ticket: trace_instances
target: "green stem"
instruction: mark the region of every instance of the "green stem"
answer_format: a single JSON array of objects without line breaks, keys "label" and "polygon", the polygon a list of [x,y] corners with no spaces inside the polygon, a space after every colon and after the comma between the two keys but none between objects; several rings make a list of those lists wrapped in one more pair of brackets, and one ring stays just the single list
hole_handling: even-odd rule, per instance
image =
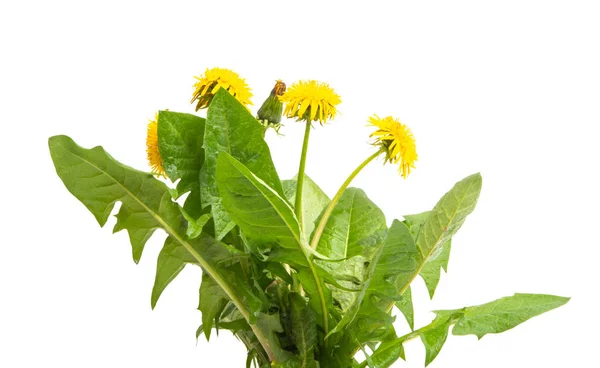
[{"label": "green stem", "polygon": [[309,119],[306,123],[304,138],[301,155],[300,163],[297,177],[297,181],[295,201],[295,211],[302,233],[304,230],[303,203],[302,193],[303,195],[304,176],[306,163],[306,159],[311,126],[311,122]]},{"label": "green stem", "polygon": [[335,195],[326,208],[316,229],[310,245],[312,249],[316,249],[318,244],[326,225],[329,218],[333,210],[344,192],[349,185],[362,169],[368,165],[368,164],[382,153],[385,151],[379,150],[370,156],[357,167],[350,175],[341,186]]},{"label": "green stem", "polygon": [[[439,326],[434,319],[431,323],[421,328],[403,336],[396,338],[389,347],[393,347],[398,344],[402,344],[406,342],[414,339],[421,336],[423,333],[428,331]],[[457,322],[460,317],[455,314],[449,318],[449,324],[451,325]],[[364,368],[367,366],[368,362],[364,360],[357,368]],[[374,355],[378,353],[377,348],[374,352]],[[358,350],[357,348],[354,352],[355,355]],[[379,353],[384,353],[380,351]]]}]

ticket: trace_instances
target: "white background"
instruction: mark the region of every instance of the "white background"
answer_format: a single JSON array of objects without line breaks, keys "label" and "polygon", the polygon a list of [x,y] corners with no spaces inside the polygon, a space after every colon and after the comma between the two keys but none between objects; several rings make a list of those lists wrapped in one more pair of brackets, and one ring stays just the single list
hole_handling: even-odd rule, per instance
[{"label": "white background", "polygon": [[[200,270],[188,267],[165,292],[155,311],[150,310],[150,292],[163,233],[151,239],[139,265],[132,262],[126,233],[110,234],[114,220],[101,230],[86,209],[64,189],[52,166],[46,140],[53,134],[68,134],[84,147],[102,144],[118,160],[146,171],[145,144],[146,121],[159,109],[190,112],[193,77],[214,66],[230,68],[242,75],[253,89],[256,110],[279,77],[288,83],[307,78],[327,81],[342,96],[341,115],[330,124],[313,130],[306,171],[330,196],[359,162],[372,152],[365,120],[372,114],[396,116],[412,128],[417,139],[419,158],[415,172],[403,181],[394,167],[372,164],[355,181],[386,213],[388,220],[429,209],[457,181],[474,172],[481,172],[485,181],[477,208],[455,238],[448,274],[443,276],[434,300],[430,302],[420,278],[414,288],[417,327],[433,318],[428,311],[483,303],[516,292],[546,293],[573,297],[566,306],[536,318],[508,332],[483,338],[451,336],[432,367],[559,367],[592,366],[599,341],[597,311],[600,203],[598,174],[600,107],[600,13],[596,1],[454,1],[329,2],[229,1],[162,2],[5,1],[0,6],[0,101],[2,192],[0,267],[0,367],[243,367],[245,347],[226,332],[208,343],[193,337],[202,316],[196,309]],[[295,175],[303,126],[288,120],[281,136],[266,136],[282,179]],[[406,344],[408,363],[397,363],[398,367],[423,367],[424,350],[419,340]],[[400,334],[408,329],[401,316],[396,323]]]}]

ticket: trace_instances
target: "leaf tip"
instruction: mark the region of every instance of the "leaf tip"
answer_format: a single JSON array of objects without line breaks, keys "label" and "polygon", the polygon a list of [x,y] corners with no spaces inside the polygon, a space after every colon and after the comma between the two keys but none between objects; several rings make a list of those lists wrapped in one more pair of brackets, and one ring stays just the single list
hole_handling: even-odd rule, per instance
[{"label": "leaf tip", "polygon": [[151,309],[154,310],[156,306],[158,297],[155,297],[154,292],[151,298]]}]

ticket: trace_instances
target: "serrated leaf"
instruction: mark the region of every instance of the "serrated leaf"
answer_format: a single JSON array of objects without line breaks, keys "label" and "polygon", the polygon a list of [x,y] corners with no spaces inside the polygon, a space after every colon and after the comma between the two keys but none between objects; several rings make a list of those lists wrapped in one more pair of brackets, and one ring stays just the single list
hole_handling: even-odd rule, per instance
[{"label": "serrated leaf", "polygon": [[283,329],[281,325],[280,318],[278,314],[267,314],[261,313],[258,318],[257,324],[261,331],[264,331],[266,340],[271,350],[275,352],[278,361],[284,362],[290,359],[291,355],[290,353],[280,348],[278,333],[282,333]]},{"label": "serrated leaf", "polygon": [[402,295],[402,299],[395,303],[396,307],[401,311],[405,318],[411,330],[414,330],[414,310],[412,300],[412,294],[410,286]]},{"label": "serrated leaf", "polygon": [[428,366],[439,354],[448,336],[448,329],[453,321],[449,318],[438,317],[433,321],[431,326],[420,334],[420,338],[424,345],[426,350],[426,355],[425,366]]},{"label": "serrated leaf", "polygon": [[[315,226],[315,222],[330,200],[326,194],[321,189],[311,178],[305,175],[303,190],[303,215],[305,223],[305,234],[311,234]],[[285,197],[291,204],[295,203],[296,190],[297,180],[295,179],[282,181]]]},{"label": "serrated leaf", "polygon": [[[205,233],[192,240],[185,240],[185,225],[178,204],[171,201],[171,193],[165,184],[155,179],[152,175],[135,170],[116,161],[101,147],[86,149],[79,146],[67,136],[56,136],[49,139],[49,148],[57,173],[69,191],[83,203],[92,213],[100,224],[104,225],[115,203],[119,201],[123,203],[117,216],[117,230],[125,228],[129,232],[135,255],[140,254],[146,240],[156,228],[162,228],[175,243],[166,242],[166,246],[173,244],[186,250],[203,270],[208,275],[220,286],[246,320],[252,323],[257,321],[262,304],[248,285],[246,277],[240,276],[228,248]],[[271,332],[261,330],[261,326],[251,325],[253,332],[258,336],[264,336]],[[265,346],[267,353],[277,356],[278,352],[269,350],[269,346]],[[173,252],[180,254],[179,248]]]},{"label": "serrated leaf", "polygon": [[210,276],[203,274],[200,289],[200,295],[198,308],[202,314],[202,324],[204,333],[208,342],[210,338],[211,330],[214,324],[218,327],[215,323],[215,321],[228,303],[229,299],[223,291]]},{"label": "serrated leaf", "polygon": [[151,301],[151,307],[154,309],[162,293],[174,278],[182,271],[186,264],[191,263],[197,263],[196,259],[183,247],[179,246],[175,240],[171,237],[168,237],[165,241],[164,245],[159,254],[157,260],[157,265],[154,285],[152,290]]},{"label": "serrated leaf", "polygon": [[434,258],[430,258],[423,266],[419,274],[423,279],[425,283],[429,293],[430,298],[432,299],[434,295],[437,286],[439,282],[440,278],[441,269],[447,270],[448,263],[451,249],[451,238],[446,243],[441,246],[441,250],[439,254]]},{"label": "serrated leaf", "polygon": [[[533,317],[561,306],[568,302],[570,298],[539,294],[516,294],[483,305],[467,307],[460,309],[435,311],[436,317],[430,324],[411,333],[382,344],[373,353],[370,359],[378,359],[382,357],[393,358],[393,349],[397,348],[407,340],[419,335],[426,349],[426,365],[430,364],[438,355],[448,336],[448,329],[455,323],[452,333],[456,335],[474,334],[480,338],[488,333],[500,333],[516,326]],[[363,362],[359,367],[366,367],[366,362]]]},{"label": "serrated leaf", "polygon": [[387,309],[391,302],[392,304],[401,299],[399,292],[399,287],[415,268],[418,263],[419,254],[408,228],[404,223],[395,219],[387,234],[385,241],[373,261],[374,269],[369,281],[362,303],[350,329],[357,340],[361,343],[372,341],[382,341],[395,333],[391,325],[393,318],[389,314]]},{"label": "serrated leaf", "polygon": [[[424,280],[431,299],[440,280],[440,268],[447,272],[447,268],[448,264],[451,247],[451,239],[448,239],[446,243],[441,245],[441,250],[434,258],[433,256],[428,259],[423,266],[419,274]],[[405,218],[404,222],[409,228],[413,237],[416,242],[426,220],[432,211],[428,211],[418,214],[404,216]]]},{"label": "serrated leaf", "polygon": [[455,184],[453,188],[443,196],[430,213],[425,222],[416,242],[417,247],[422,255],[422,258],[426,260],[433,256],[440,251],[441,246],[447,242],[458,230],[462,225],[467,217],[474,209],[481,190],[482,180],[480,174],[474,174]]},{"label": "serrated leaf", "polygon": [[292,332],[296,346],[298,350],[299,367],[314,367],[314,349],[317,343],[316,313],[306,303],[303,297],[296,293],[289,293],[289,301],[291,316],[291,324]]},{"label": "serrated leaf", "polygon": [[49,148],[57,173],[69,191],[83,203],[94,216],[100,225],[104,226],[116,202],[120,201],[122,205],[116,217],[117,221],[113,231],[127,230],[132,246],[134,262],[139,262],[145,243],[156,229],[164,225],[179,226],[181,215],[176,204],[171,201],[171,196],[165,184],[157,180],[151,175],[131,168],[116,161],[101,147],[96,147],[88,150],[79,146],[70,138],[66,136],[56,136],[49,139]]},{"label": "serrated leaf", "polygon": [[180,195],[188,191],[199,188],[199,176],[200,170],[204,161],[203,140],[204,135],[205,119],[191,114],[166,111],[160,111],[158,117],[158,145],[164,169],[170,179],[174,182],[179,179],[181,179],[177,186],[177,190]]},{"label": "serrated leaf", "polygon": [[[455,184],[438,202],[431,211],[416,215],[405,216],[405,224],[410,227],[409,232],[414,236],[418,253],[414,257],[416,267],[412,270],[406,269],[403,275],[398,277],[395,282],[400,286],[400,296],[406,291],[414,279],[425,269],[424,278],[431,297],[439,280],[439,267],[446,268],[449,256],[450,246],[444,249],[454,235],[462,225],[468,215],[474,210],[481,188],[482,180],[480,174],[473,174]],[[436,261],[441,254],[441,259]]]},{"label": "serrated leaf", "polygon": [[[537,294],[520,294],[518,293],[512,296],[506,297],[481,305],[468,307],[463,309],[461,318],[457,321],[452,331],[453,335],[464,335],[471,334],[475,335],[480,339],[485,335],[491,333],[499,333],[513,328],[531,318],[564,305],[571,299],[569,298],[551,295]],[[448,313],[453,311],[437,311],[434,313],[439,313],[444,312]]]},{"label": "serrated leaf", "polygon": [[209,107],[207,115],[204,139],[205,160],[200,172],[202,207],[212,206],[212,212],[217,239],[222,239],[233,226],[228,213],[223,207],[217,186],[216,173],[217,159],[220,152],[226,152],[246,166],[270,187],[274,189],[280,196],[284,193],[278,176],[272,161],[269,149],[263,138],[264,127],[250,114],[248,110],[225,90],[221,88],[215,95]]}]

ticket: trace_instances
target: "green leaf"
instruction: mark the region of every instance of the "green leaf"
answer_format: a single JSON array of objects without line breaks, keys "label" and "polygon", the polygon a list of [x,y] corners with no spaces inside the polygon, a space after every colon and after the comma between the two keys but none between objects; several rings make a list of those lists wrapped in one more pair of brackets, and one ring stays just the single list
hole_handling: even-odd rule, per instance
[{"label": "green leaf", "polygon": [[[278,364],[272,365],[272,368],[318,368],[320,367],[318,362],[313,359],[314,360],[308,360],[304,361],[300,358],[297,356],[295,356],[281,364]],[[266,368],[268,367],[264,367],[262,368]]]},{"label": "green leaf", "polygon": [[281,325],[280,318],[278,314],[267,314],[261,313],[258,319],[257,324],[261,331],[265,331],[265,339],[270,349],[274,352],[277,361],[283,362],[289,360],[292,354],[280,348],[278,334],[283,332],[283,329]]},{"label": "green leaf", "polygon": [[414,330],[414,310],[412,300],[412,294],[410,286],[402,295],[402,300],[395,302],[396,307],[401,311],[405,318],[411,330]]},{"label": "green leaf", "polygon": [[426,354],[425,366],[428,366],[439,354],[448,336],[448,329],[453,321],[448,317],[437,317],[432,323],[429,328],[423,331],[420,335],[421,340],[425,346]]},{"label": "green leaf", "polygon": [[428,211],[417,214],[409,215],[404,215],[404,222],[408,227],[413,238],[417,241],[418,236],[422,229],[425,222],[430,215],[431,211]]},{"label": "green leaf", "polygon": [[204,135],[205,119],[191,114],[182,113],[167,111],[160,111],[158,117],[158,145],[164,169],[170,179],[174,182],[179,179],[181,179],[177,186],[177,190],[180,195],[188,191],[195,189],[199,189],[199,176],[200,170],[204,161],[204,152],[202,148]]},{"label": "green leaf", "polygon": [[[430,257],[425,263],[420,271],[420,275],[424,280],[431,299],[440,280],[440,268],[447,272],[447,268],[448,264],[451,247],[451,239],[448,239],[447,242],[441,245],[441,250],[437,257]],[[428,211],[418,214],[405,216],[405,221],[404,222],[409,228],[413,238],[417,241],[426,220],[432,212]]]},{"label": "green leaf", "polygon": [[449,259],[451,248],[451,238],[446,243],[441,246],[441,250],[435,259],[430,258],[423,266],[419,274],[424,280],[429,293],[430,298],[433,298],[435,291],[440,279],[440,269],[444,269],[447,273],[447,267]]},{"label": "green leaf", "polygon": [[157,228],[167,226],[178,226],[181,222],[181,215],[176,204],[171,201],[171,196],[165,184],[157,180],[150,174],[135,170],[116,161],[101,147],[96,147],[90,150],[79,147],[71,138],[64,136],[57,136],[49,138],[49,148],[57,173],[69,191],[83,203],[94,216],[101,227],[105,224],[116,202],[121,201],[122,205],[116,217],[117,221],[113,231],[127,230],[132,246],[134,262],[139,262],[145,243]]},{"label": "green leaf", "polygon": [[400,287],[418,263],[419,254],[408,228],[404,223],[394,220],[387,234],[385,241],[373,261],[374,269],[363,298],[363,302],[350,328],[359,343],[374,341],[382,341],[394,334],[390,323],[394,320],[389,314],[389,306],[401,299],[399,292]]},{"label": "green leaf", "polygon": [[[227,296],[219,286],[210,276],[203,274],[200,289],[200,295],[198,308],[202,314],[202,322],[203,330],[207,340],[210,339],[211,330],[215,321],[221,313],[227,304],[229,300]],[[218,328],[219,324],[215,324]]]},{"label": "green leaf", "polygon": [[[438,355],[448,336],[448,329],[455,323],[452,333],[456,335],[474,334],[480,338],[489,333],[499,333],[510,329],[533,317],[561,306],[568,302],[570,298],[539,294],[516,294],[483,305],[467,307],[460,309],[435,311],[436,317],[430,324],[406,335],[382,344],[376,349],[370,359],[388,359],[389,362],[393,362],[394,350],[398,348],[406,341],[419,336],[426,349],[426,365],[430,364]],[[359,367],[365,367],[367,362],[363,362]]]},{"label": "green leaf", "polygon": [[314,357],[314,349],[317,343],[316,314],[306,303],[303,297],[296,293],[290,293],[289,296],[290,301],[291,325],[293,335],[298,352],[300,367],[311,367],[315,366]]},{"label": "green leaf", "polygon": [[441,198],[431,211],[416,215],[405,216],[405,224],[410,227],[409,231],[415,239],[416,247],[419,252],[411,254],[413,258],[413,269],[405,268],[402,275],[396,278],[395,284],[400,286],[398,294],[402,295],[419,273],[424,278],[431,297],[439,280],[439,267],[446,269],[450,250],[450,240],[462,225],[467,217],[474,209],[481,189],[482,181],[480,174],[474,174],[454,184],[456,185]]},{"label": "green leaf", "polygon": [[372,293],[376,294],[381,298],[385,298],[396,301],[401,299],[400,294],[401,287],[411,278],[414,271],[418,266],[421,261],[418,250],[407,226],[398,220],[394,220],[389,230],[387,238],[381,254],[378,260],[370,287]]},{"label": "green leaf", "polygon": [[219,156],[217,167],[217,181],[223,205],[246,236],[254,242],[268,248],[262,250],[267,251],[271,248],[281,250],[279,259],[285,263],[289,263],[298,268],[298,276],[306,290],[310,292],[311,300],[321,306],[320,311],[323,320],[322,325],[327,332],[328,316],[327,308],[330,299],[316,267],[311,260],[312,249],[310,249],[300,230],[299,224],[289,203],[257,176],[241,163],[226,152],[222,152]]},{"label": "green leaf", "polygon": [[352,321],[361,303],[368,285],[363,284],[370,279],[373,267],[369,267],[376,251],[384,241],[387,228],[385,217],[382,212],[367,196],[361,189],[353,188],[348,188],[343,194],[334,209],[321,236],[317,249],[320,253],[332,258],[345,259],[337,262],[318,261],[318,265],[327,270],[344,289],[332,287],[333,298],[345,313],[342,319],[331,333],[342,331],[346,324]]},{"label": "green leaf", "polygon": [[[526,321],[531,318],[564,305],[571,299],[569,298],[551,295],[537,294],[521,294],[517,293],[512,296],[503,298],[481,305],[469,307],[463,309],[461,318],[457,321],[452,331],[453,335],[464,335],[471,334],[475,335],[480,339],[485,335],[491,333],[499,333],[510,329]],[[435,311],[435,313],[449,313],[454,311]]]},{"label": "green leaf", "polygon": [[221,240],[233,226],[229,215],[222,205],[217,186],[216,172],[217,160],[220,152],[226,152],[246,166],[271,188],[281,195],[283,191],[280,181],[272,161],[269,149],[263,138],[263,126],[249,113],[250,112],[225,90],[221,88],[216,94],[212,101],[208,110],[204,139],[205,160],[200,172],[202,207],[212,206],[212,213],[214,222],[216,238]]},{"label": "green leaf", "polygon": [[481,190],[482,179],[480,174],[474,174],[460,181],[447,193],[443,196],[430,213],[425,222],[416,242],[416,244],[424,260],[431,258],[435,258],[441,251],[441,247],[455,234],[462,225],[467,217],[474,209]]},{"label": "green leaf", "polygon": [[400,358],[405,359],[405,353],[404,348],[402,343],[399,343],[395,340],[391,340],[382,343],[377,349],[378,353],[370,356],[367,363],[370,368],[385,368],[389,367]]},{"label": "green leaf", "polygon": [[156,272],[154,285],[152,290],[151,301],[151,307],[154,309],[162,293],[171,281],[182,271],[186,264],[191,263],[196,263],[196,261],[193,257],[184,247],[178,246],[177,242],[172,237],[168,237],[165,241],[165,243],[158,256]]},{"label": "green leaf", "polygon": [[[224,151],[219,156],[217,167],[217,181],[222,200],[222,204],[242,230],[245,236],[257,244],[272,246],[279,245],[284,248],[303,253],[303,241],[298,222],[290,205],[280,195],[240,162]],[[307,262],[304,256],[302,261]]]},{"label": "green leaf", "polygon": [[[69,191],[83,203],[92,213],[100,224],[104,225],[116,202],[120,201],[122,205],[117,216],[117,224],[114,230],[127,229],[134,251],[134,259],[138,260],[145,243],[156,228],[162,228],[171,239],[165,243],[165,247],[182,247],[165,253],[182,255],[184,248],[192,257],[181,256],[185,262],[192,260],[202,268],[204,273],[211,277],[225,293],[245,319],[251,323],[257,322],[261,307],[261,301],[254,294],[245,277],[240,274],[238,266],[228,247],[205,234],[201,234],[197,239],[185,240],[185,225],[178,204],[172,201],[169,190],[165,184],[155,179],[152,175],[135,170],[116,161],[101,147],[86,149],[79,146],[67,136],[56,136],[49,139],[49,148],[57,173]],[[269,346],[265,338],[271,331],[262,331],[260,325],[251,325],[252,330],[270,355],[276,356],[277,352],[269,350]],[[182,261],[175,260],[164,281],[173,277],[174,269],[178,270]]]},{"label": "green leaf", "polygon": [[[305,223],[305,234],[311,234],[315,226],[315,222],[330,200],[317,184],[309,177],[305,175],[303,190],[303,215]],[[289,180],[284,180],[282,183],[285,197],[291,204],[295,203],[296,189],[296,178]]]},{"label": "green leaf", "polygon": [[347,188],[331,213],[318,244],[317,249],[320,253],[335,259],[345,259],[360,255],[370,258],[380,241],[376,234],[387,228],[384,214],[367,196],[363,190],[356,188]]}]

